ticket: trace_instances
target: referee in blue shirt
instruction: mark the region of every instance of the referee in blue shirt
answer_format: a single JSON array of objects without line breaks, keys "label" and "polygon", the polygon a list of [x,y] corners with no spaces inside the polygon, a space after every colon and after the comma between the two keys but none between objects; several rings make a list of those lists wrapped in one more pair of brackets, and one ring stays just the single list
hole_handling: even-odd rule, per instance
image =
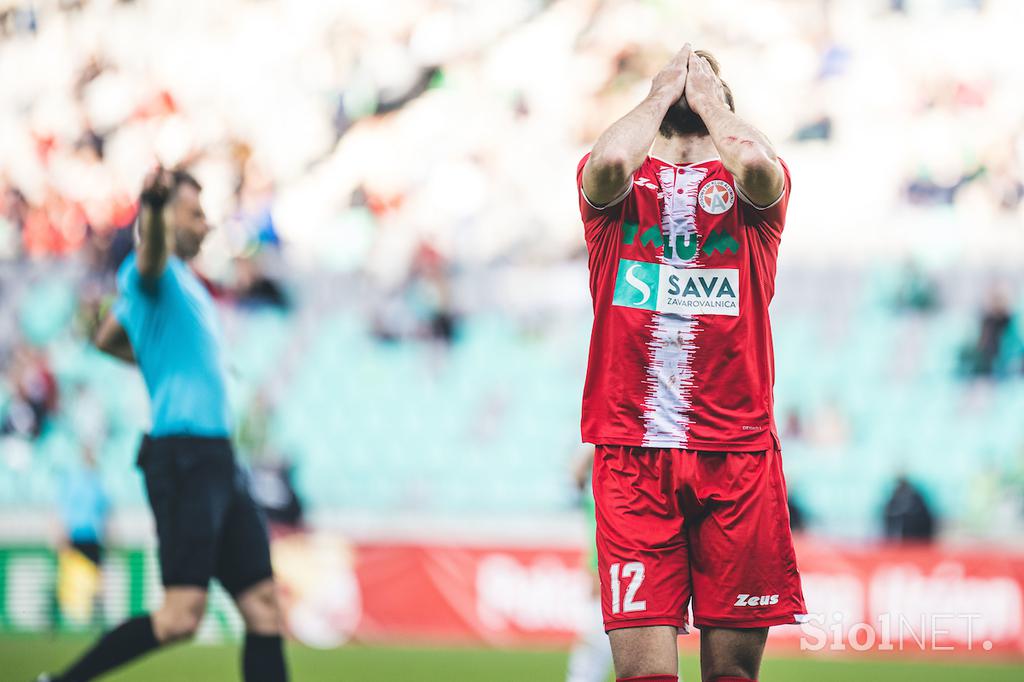
[{"label": "referee in blue shirt", "polygon": [[118,300],[96,336],[97,348],[140,367],[151,400],[152,429],[141,445],[138,460],[156,523],[160,565],[165,594],[162,606],[152,613],[130,619],[102,637],[84,656],[59,676],[41,675],[39,681],[85,682],[159,647],[194,636],[205,610],[210,579],[217,578],[234,599],[246,624],[243,670],[245,682],[282,682],[288,679],[281,637],[281,615],[273,581],[266,521],[250,495],[244,475],[236,463],[229,439],[231,427],[227,397],[223,339],[211,296],[189,266],[210,229],[199,201],[201,186],[188,172],[157,169],[147,178],[142,195],[135,252],[126,259],[118,274]]}]

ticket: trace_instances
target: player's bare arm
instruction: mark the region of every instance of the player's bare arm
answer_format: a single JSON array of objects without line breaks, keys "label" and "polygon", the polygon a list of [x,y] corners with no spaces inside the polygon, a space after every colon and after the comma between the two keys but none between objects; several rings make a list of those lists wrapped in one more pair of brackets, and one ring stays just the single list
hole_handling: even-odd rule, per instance
[{"label": "player's bare arm", "polygon": [[584,168],[582,181],[584,194],[591,203],[600,206],[609,204],[622,197],[628,189],[631,176],[644,161],[658,132],[661,123],[668,109],[682,97],[686,86],[688,65],[691,59],[691,47],[688,42],[654,78],[649,95],[635,108],[607,129],[598,139]]},{"label": "player's bare arm", "polygon": [[776,201],[782,193],[785,181],[783,171],[773,146],[764,134],[731,111],[725,100],[723,86],[706,59],[690,53],[685,90],[687,104],[704,122],[725,167],[733,175],[740,190],[755,206],[767,206]]},{"label": "player's bare arm", "polygon": [[165,212],[173,188],[173,178],[170,172],[158,166],[146,179],[141,196],[139,228],[137,235],[136,249],[137,267],[140,275],[147,280],[154,280],[162,274],[166,266],[169,255],[174,251],[174,231],[168,227]]},{"label": "player's bare arm", "polygon": [[136,360],[126,331],[113,315],[108,315],[99,326],[94,339],[95,346],[101,351],[125,362],[135,364]]}]

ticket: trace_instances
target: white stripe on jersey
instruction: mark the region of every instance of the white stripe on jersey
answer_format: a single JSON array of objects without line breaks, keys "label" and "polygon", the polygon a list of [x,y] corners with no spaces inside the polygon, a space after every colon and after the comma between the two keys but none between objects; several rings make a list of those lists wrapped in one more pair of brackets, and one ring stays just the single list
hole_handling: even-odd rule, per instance
[{"label": "white stripe on jersey", "polygon": [[[647,387],[643,405],[645,433],[643,444],[649,447],[666,447],[685,448],[688,440],[689,413],[694,382],[692,364],[700,329],[698,322],[694,317],[665,314],[655,312],[645,382]],[[661,229],[667,243],[675,247],[679,236],[686,242],[697,239],[696,222],[698,187],[709,171],[702,167],[664,167],[658,173],[664,200]],[[685,261],[673,250],[672,258],[661,257],[662,263],[675,266],[694,265],[700,256],[699,249],[692,259]]]}]

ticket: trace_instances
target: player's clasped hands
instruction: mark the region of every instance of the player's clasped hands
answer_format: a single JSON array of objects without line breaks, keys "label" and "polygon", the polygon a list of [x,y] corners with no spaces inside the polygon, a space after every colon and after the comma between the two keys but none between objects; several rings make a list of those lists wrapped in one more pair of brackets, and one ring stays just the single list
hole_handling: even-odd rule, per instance
[{"label": "player's clasped hands", "polygon": [[688,66],[691,60],[692,50],[690,43],[686,43],[683,47],[654,77],[651,90],[652,94],[665,95],[671,98],[673,102],[680,99],[683,95],[687,80]]},{"label": "player's clasped hands", "polygon": [[686,101],[691,111],[699,111],[702,105],[711,102],[724,102],[724,88],[720,79],[715,73],[707,59],[695,53],[691,52],[688,56],[688,64],[685,88]]}]

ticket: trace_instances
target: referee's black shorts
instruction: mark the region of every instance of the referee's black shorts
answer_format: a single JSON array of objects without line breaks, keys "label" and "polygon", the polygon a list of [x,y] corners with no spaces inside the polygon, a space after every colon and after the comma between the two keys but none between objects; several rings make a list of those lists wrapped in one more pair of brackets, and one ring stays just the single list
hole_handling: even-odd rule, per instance
[{"label": "referee's black shorts", "polygon": [[263,514],[249,493],[247,476],[237,465],[229,439],[186,436],[146,437],[139,450],[138,464],[144,475],[148,498],[155,518],[163,586],[197,586],[206,589],[211,578],[217,578],[232,596],[237,596],[257,583],[272,576],[267,526]]}]

